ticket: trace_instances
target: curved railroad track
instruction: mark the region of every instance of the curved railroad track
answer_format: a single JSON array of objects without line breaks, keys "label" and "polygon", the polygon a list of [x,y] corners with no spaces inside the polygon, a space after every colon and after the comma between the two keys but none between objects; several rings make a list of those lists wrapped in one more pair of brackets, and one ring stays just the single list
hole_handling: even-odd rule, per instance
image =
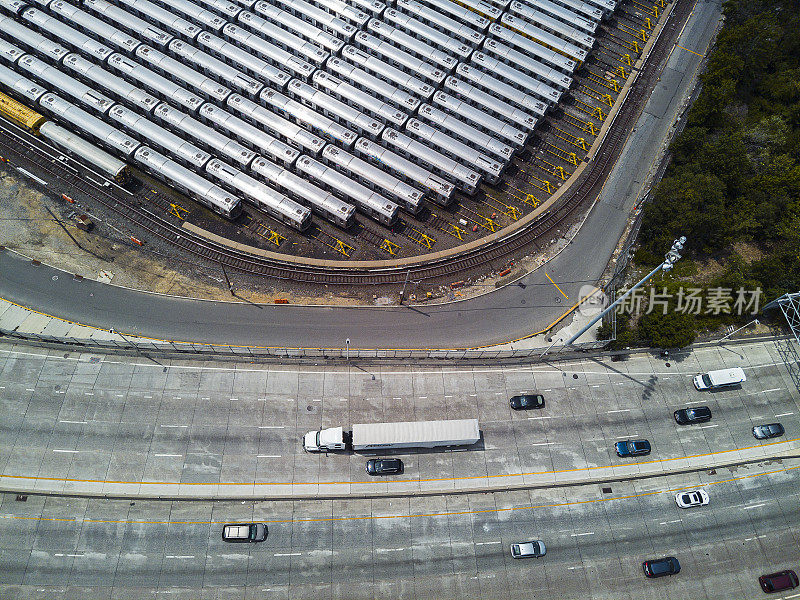
[{"label": "curved railroad track", "polygon": [[[408,277],[418,280],[438,278],[457,274],[511,255],[548,235],[580,208],[595,199],[622,149],[629,132],[638,118],[644,99],[656,81],[660,64],[672,46],[672,33],[660,36],[647,59],[641,73],[608,131],[592,162],[587,167],[579,180],[558,205],[525,228],[510,234],[504,239],[452,256],[411,265],[373,269],[318,267],[257,256],[201,237],[157,215],[142,205],[122,202],[100,186],[78,176],[34,146],[27,150],[43,159],[35,162],[36,166],[150,233],[186,252],[243,273],[273,278],[311,283],[359,285],[402,283]],[[689,14],[689,2],[676,0],[676,5],[669,19],[683,21]],[[7,139],[0,137],[0,147],[5,147],[18,155]]]}]

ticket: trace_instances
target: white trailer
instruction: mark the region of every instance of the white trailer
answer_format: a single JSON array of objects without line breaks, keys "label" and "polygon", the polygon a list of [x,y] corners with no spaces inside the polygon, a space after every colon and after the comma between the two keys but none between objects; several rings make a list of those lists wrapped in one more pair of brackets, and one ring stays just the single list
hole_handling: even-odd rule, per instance
[{"label": "white trailer", "polygon": [[351,432],[345,431],[343,427],[337,427],[308,432],[303,439],[304,450],[310,452],[351,449],[356,451],[379,449],[430,448],[445,446],[463,446],[475,444],[480,440],[480,432],[477,419],[361,424],[353,424]]}]

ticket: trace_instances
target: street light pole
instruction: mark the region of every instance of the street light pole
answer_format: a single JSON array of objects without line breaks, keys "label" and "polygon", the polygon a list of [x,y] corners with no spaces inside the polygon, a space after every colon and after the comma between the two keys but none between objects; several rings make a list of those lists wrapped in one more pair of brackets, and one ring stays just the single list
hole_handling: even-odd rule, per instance
[{"label": "street light pole", "polygon": [[719,339],[717,342],[721,344],[725,340],[740,331],[754,324],[759,324],[759,319],[754,319],[754,320],[746,324],[726,335]]},{"label": "street light pole", "polygon": [[349,362],[349,355],[350,339],[348,338],[346,338],[346,361]]},{"label": "street light pole", "polygon": [[667,271],[671,270],[675,262],[681,258],[679,251],[683,249],[686,242],[686,237],[682,236],[674,241],[673,245],[670,250],[665,256],[665,260],[629,290],[593,319],[584,327],[567,341],[564,345],[571,345],[582,335],[596,323],[612,310],[629,295],[649,280],[660,271]]}]

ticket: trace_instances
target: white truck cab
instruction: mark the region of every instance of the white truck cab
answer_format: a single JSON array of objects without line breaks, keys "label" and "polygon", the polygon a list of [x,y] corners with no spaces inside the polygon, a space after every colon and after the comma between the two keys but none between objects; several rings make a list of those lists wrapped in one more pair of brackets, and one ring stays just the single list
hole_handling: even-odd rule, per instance
[{"label": "white truck cab", "polygon": [[743,369],[739,367],[711,371],[704,374],[698,374],[693,380],[695,386],[697,390],[708,390],[721,388],[740,384],[747,380]]},{"label": "white truck cab", "polygon": [[304,450],[308,452],[319,452],[329,450],[342,450],[346,448],[346,441],[343,427],[334,427],[306,433],[303,439]]}]

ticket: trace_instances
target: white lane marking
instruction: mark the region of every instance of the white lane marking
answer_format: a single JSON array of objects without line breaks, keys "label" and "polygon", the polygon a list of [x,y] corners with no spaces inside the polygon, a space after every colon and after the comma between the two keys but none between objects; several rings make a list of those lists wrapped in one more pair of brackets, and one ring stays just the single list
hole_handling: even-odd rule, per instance
[{"label": "white lane marking", "polygon": [[718,427],[718,424],[714,424],[712,425],[706,425],[698,427],[701,429],[708,428],[713,428]]},{"label": "white lane marking", "polygon": [[542,416],[538,417],[529,417],[526,419],[531,420],[549,419],[554,418],[551,416]]},{"label": "white lane marking", "polygon": [[477,542],[473,545],[479,546],[484,545],[489,545],[500,544],[503,542],[497,541],[490,541],[488,542]]},{"label": "white lane marking", "polygon": [[786,412],[788,413],[776,414],[775,417],[789,416],[794,414],[794,412]]},{"label": "white lane marking", "polygon": [[320,402],[323,400],[319,399],[312,399],[313,402]]},{"label": "white lane marking", "polygon": [[766,393],[770,392],[779,391],[783,389],[784,388],[772,388],[774,389],[763,390],[759,393]]},{"label": "white lane marking", "polygon": [[238,398],[230,398],[231,401],[238,401]]},{"label": "white lane marking", "polygon": [[286,427],[284,426],[260,426],[257,428],[262,429],[283,429]]},{"label": "white lane marking", "polygon": [[65,420],[60,420],[59,423],[78,424],[88,424],[87,421],[83,421]]},{"label": "white lane marking", "polygon": [[427,399],[427,396],[419,396],[419,399]]},{"label": "white lane marking", "polygon": [[451,398],[454,396],[450,395],[444,395],[444,398]]},{"label": "white lane marking", "polygon": [[181,454],[171,454],[161,453],[157,453],[153,455],[156,457],[183,457],[183,455]]},{"label": "white lane marking", "polygon": [[766,503],[759,503],[759,504],[747,506],[742,507],[743,510],[745,510],[762,507],[766,505]]},{"label": "white lane marking", "polygon": [[626,412],[630,412],[630,409],[616,409],[618,410],[613,410],[607,411],[607,414],[618,413]]},{"label": "white lane marking", "polygon": [[376,552],[383,552],[402,551],[407,549],[405,548],[378,548],[377,547]]},{"label": "white lane marking", "polygon": [[167,425],[161,424],[160,427],[165,428],[188,428],[188,425]]},{"label": "white lane marking", "polygon": [[276,557],[289,556],[301,556],[301,553],[274,553],[275,558]]},{"label": "white lane marking", "polygon": [[85,392],[85,395],[89,396],[93,396],[95,394],[92,392]]},{"label": "white lane marking", "polygon": [[765,535],[758,535],[760,536],[756,536],[744,539],[745,543],[747,541],[752,541],[758,539],[768,537]]},{"label": "white lane marking", "polygon": [[192,559],[196,557],[193,555],[166,555],[165,558],[172,559]]},{"label": "white lane marking", "polygon": [[577,537],[590,535],[594,535],[594,532],[584,532],[586,533],[572,534],[571,533],[571,537]]},{"label": "white lane marking", "polygon": [[146,399],[151,399],[154,397],[150,395],[144,395],[143,397]]},{"label": "white lane marking", "polygon": [[660,522],[659,525],[662,525],[676,523],[682,521],[679,519],[675,519],[675,520],[663,522]]},{"label": "white lane marking", "polygon": [[539,443],[527,444],[530,446],[543,446],[552,445],[555,443],[553,442],[542,442],[544,443]]},{"label": "white lane marking", "polygon": [[257,458],[279,458],[282,456],[280,455],[256,455]]},{"label": "white lane marking", "polygon": [[598,388],[602,386],[598,385],[593,385],[590,387],[594,388]]},{"label": "white lane marking", "polygon": [[788,596],[785,597],[785,600],[788,600],[792,598],[800,597],[800,593],[796,594],[795,594]]},{"label": "white lane marking", "polygon": [[26,388],[26,391],[29,391],[32,392],[36,390],[33,388]]},{"label": "white lane marking", "polygon": [[116,394],[116,397],[124,397],[124,394]]},{"label": "white lane marking", "polygon": [[57,449],[53,449],[53,452],[62,453],[77,453],[81,451],[75,450]]}]

